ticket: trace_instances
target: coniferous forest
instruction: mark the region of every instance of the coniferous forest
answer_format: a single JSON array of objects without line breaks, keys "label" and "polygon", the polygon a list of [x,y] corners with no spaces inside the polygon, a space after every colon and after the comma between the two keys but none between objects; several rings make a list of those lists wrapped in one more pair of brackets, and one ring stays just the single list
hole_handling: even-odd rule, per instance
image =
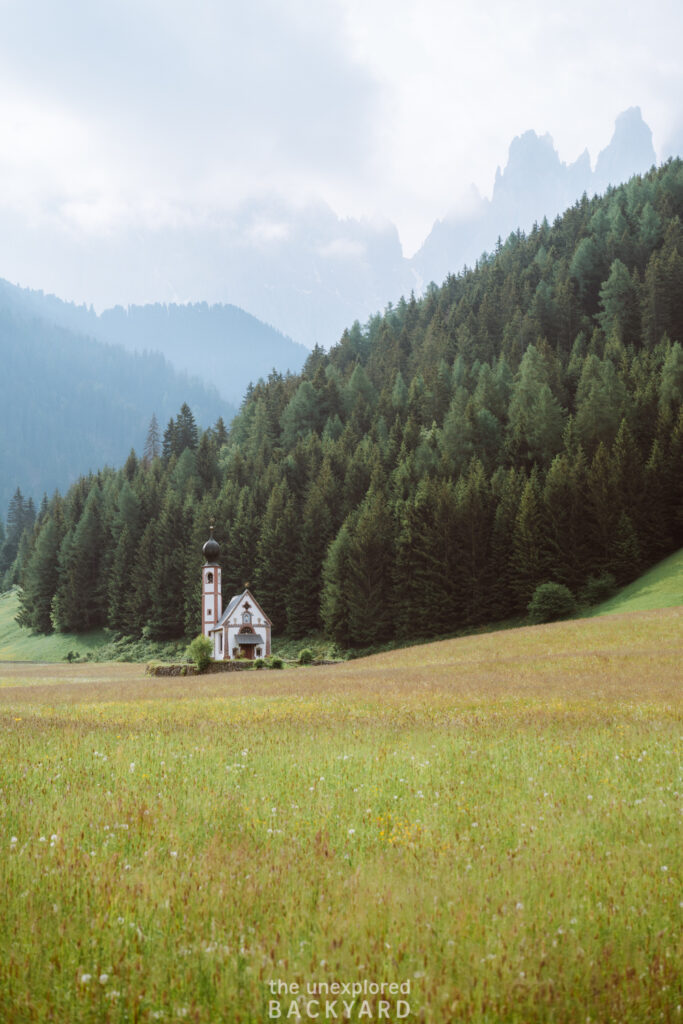
[{"label": "coniferous forest", "polygon": [[172,638],[199,632],[201,551],[212,518],[220,545],[225,597],[249,583],[279,633],[298,638],[320,630],[343,646],[363,647],[397,638],[420,639],[523,614],[536,587],[547,580],[562,583],[578,595],[590,579],[607,573],[623,584],[683,542],[683,162],[677,159],[597,198],[584,197],[553,223],[514,234],[471,268],[428,290],[422,299],[403,298],[363,326],[356,322],[330,351],[312,350],[301,375],[272,374],[249,388],[235,421],[200,431],[187,405],[164,427],[154,423],[122,468],[89,475],[36,509],[16,491],[0,547],[0,577],[22,587],[20,622],[38,631],[80,630],[106,625],[121,635]]}]

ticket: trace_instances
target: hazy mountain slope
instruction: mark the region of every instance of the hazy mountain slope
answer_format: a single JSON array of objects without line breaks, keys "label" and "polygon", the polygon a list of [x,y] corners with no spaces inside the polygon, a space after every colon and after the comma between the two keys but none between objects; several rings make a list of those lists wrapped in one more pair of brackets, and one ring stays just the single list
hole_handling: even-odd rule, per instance
[{"label": "hazy mountain slope", "polygon": [[308,353],[306,348],[236,306],[201,303],[185,305],[161,304],[111,308],[99,315],[91,308],[64,302],[54,296],[16,287],[0,281],[0,296],[14,308],[99,340],[120,345],[130,351],[159,352],[178,369],[201,378],[234,405],[238,406],[248,385],[267,375],[273,369],[296,372],[300,370]]},{"label": "hazy mountain slope", "polygon": [[106,465],[120,465],[134,446],[141,453],[152,414],[156,413],[162,432],[170,416],[175,415],[183,402],[189,403],[199,423],[207,427],[221,415],[227,423],[236,410],[198,380],[176,372],[160,354],[131,354],[119,346],[107,345],[8,308],[4,293],[0,295],[0,509],[4,515],[11,495],[17,486],[36,499],[56,488],[64,490],[82,474]]}]

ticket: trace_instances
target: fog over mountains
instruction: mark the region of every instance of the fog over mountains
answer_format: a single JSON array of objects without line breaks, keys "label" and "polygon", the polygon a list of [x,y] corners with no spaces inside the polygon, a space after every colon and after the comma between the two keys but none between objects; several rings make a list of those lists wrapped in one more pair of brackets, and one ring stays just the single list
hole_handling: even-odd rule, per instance
[{"label": "fog over mountains", "polygon": [[528,131],[511,142],[506,168],[497,170],[491,201],[474,195],[471,213],[464,217],[453,215],[437,222],[421,248],[409,263],[420,283],[439,282],[448,274],[462,269],[463,264],[471,265],[484,250],[491,252],[499,235],[503,240],[518,227],[525,231],[545,217],[550,221],[576,201],[585,191],[589,196],[603,192],[611,185],[618,185],[635,174],[648,170],[656,161],[651,131],[643,120],[640,109],[635,106],[617,117],[612,141],[598,156],[593,170],[588,150],[584,151],[575,162],[568,164],[561,161],[550,134],[540,136],[534,131]]},{"label": "fog over mountains", "polygon": [[[648,169],[657,161],[650,130],[636,106],[618,116],[611,141],[592,162],[587,151],[569,165],[561,161],[550,135],[528,131],[511,141],[507,164],[496,172],[491,199],[484,198],[473,188],[468,210],[445,210],[416,254],[405,258],[397,229],[392,223],[339,217],[324,201],[298,205],[276,194],[254,196],[229,210],[206,212],[197,207],[178,209],[162,223],[123,223],[105,233],[64,233],[56,217],[51,228],[0,216],[0,231],[13,240],[12,272],[4,275],[67,298],[78,293],[84,280],[97,282],[83,299],[103,310],[118,304],[144,306],[150,302],[180,305],[186,303],[232,304],[310,348],[317,343],[329,348],[356,319],[364,323],[370,315],[414,290],[418,296],[432,279],[438,283],[449,273],[457,273],[518,228],[526,230],[545,216],[551,220],[586,191],[590,195]],[[113,329],[114,317],[105,317],[98,325],[97,336],[105,338],[105,319]],[[179,354],[161,349],[175,362]],[[128,344],[117,329],[115,341]]]},{"label": "fog over mountains", "polygon": [[[233,304],[308,347],[333,345],[354,320],[365,322],[370,315],[414,290],[419,295],[430,281],[441,282],[448,273],[457,273],[518,228],[526,230],[545,216],[551,220],[586,192],[591,195],[650,168],[657,161],[650,130],[636,106],[618,116],[612,139],[593,162],[586,151],[572,164],[561,161],[550,135],[528,131],[511,142],[506,166],[496,172],[491,199],[484,198],[473,188],[468,210],[445,211],[413,258],[405,258],[395,225],[339,217],[323,201],[298,206],[276,194],[248,199],[231,211],[208,216],[183,208],[169,225],[124,225],[101,236],[94,233],[75,238],[61,234],[56,223],[51,232],[24,224],[0,224],[6,236],[14,239],[13,280],[21,279],[23,268],[31,267],[23,277],[66,298],[62,283],[85,280],[84,268],[107,267],[87,300],[102,310],[117,304],[145,306],[149,301],[176,305],[188,302]],[[98,325],[97,336],[105,338],[105,319],[113,330],[115,317],[106,316]],[[117,328],[114,341],[128,344]],[[180,353],[162,350],[175,362]]]}]

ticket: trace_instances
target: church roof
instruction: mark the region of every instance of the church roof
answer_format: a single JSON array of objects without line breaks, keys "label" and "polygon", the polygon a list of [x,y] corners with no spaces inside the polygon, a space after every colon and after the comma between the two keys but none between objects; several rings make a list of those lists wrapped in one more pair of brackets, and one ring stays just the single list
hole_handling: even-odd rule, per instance
[{"label": "church roof", "polygon": [[263,638],[258,634],[239,634],[234,638],[239,645],[251,645],[264,644]]},{"label": "church roof", "polygon": [[228,603],[216,625],[218,627],[228,624],[230,616],[244,598],[248,596],[253,605],[264,619],[265,623],[272,626],[271,621],[253,596],[249,589],[245,589],[243,593],[233,596]]}]

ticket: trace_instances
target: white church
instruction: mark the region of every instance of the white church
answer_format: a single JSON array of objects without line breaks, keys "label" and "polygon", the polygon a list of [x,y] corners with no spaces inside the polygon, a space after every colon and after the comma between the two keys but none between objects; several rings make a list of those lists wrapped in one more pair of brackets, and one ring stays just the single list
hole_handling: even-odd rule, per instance
[{"label": "white church", "polygon": [[220,546],[214,538],[212,526],[209,539],[203,546],[203,553],[206,560],[202,568],[202,633],[213,641],[213,660],[231,660],[239,658],[253,659],[270,656],[271,651],[271,622],[249,590],[232,597],[224,611],[222,607],[221,570],[218,560]]}]

